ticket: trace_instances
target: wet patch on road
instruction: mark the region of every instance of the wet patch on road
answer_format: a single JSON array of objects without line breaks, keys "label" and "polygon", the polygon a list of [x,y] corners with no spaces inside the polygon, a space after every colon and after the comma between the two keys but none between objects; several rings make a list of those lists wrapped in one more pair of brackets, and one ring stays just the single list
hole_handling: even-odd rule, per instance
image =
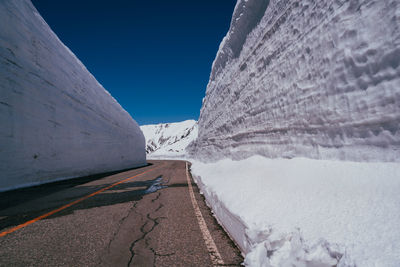
[{"label": "wet patch on road", "polygon": [[160,176],[155,179],[148,182],[151,182],[147,189],[145,191],[144,189],[144,194],[148,194],[153,193],[161,189],[169,187],[164,183],[162,176]]},{"label": "wet patch on road", "polygon": [[[131,182],[127,183],[123,183],[117,186],[112,189],[105,191],[104,193],[112,194],[118,191],[124,192],[128,191],[132,193],[132,195],[144,195],[156,192],[159,190],[169,187],[170,186],[166,185],[169,181],[164,181],[163,177],[161,175],[157,177],[157,178],[149,180],[143,181]],[[133,191],[131,190],[134,189]]]}]

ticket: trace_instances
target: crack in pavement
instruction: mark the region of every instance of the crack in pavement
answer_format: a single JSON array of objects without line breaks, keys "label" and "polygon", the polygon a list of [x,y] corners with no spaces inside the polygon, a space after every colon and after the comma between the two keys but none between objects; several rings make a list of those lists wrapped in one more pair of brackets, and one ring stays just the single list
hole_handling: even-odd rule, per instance
[{"label": "crack in pavement", "polygon": [[158,200],[161,195],[161,191],[160,193],[159,191],[156,197],[157,198],[152,199],[151,202],[153,203]]},{"label": "crack in pavement", "polygon": [[[154,249],[150,247],[150,245],[146,239],[147,235],[151,233],[160,223],[161,219],[166,219],[166,217],[161,217],[163,216],[152,218],[150,214],[155,213],[160,210],[164,206],[160,202],[160,204],[155,210],[147,212],[146,214],[143,214],[134,210],[134,212],[140,216],[141,216],[141,219],[146,218],[148,218],[147,219],[140,228],[140,232],[143,234],[140,237],[132,242],[129,248],[131,255],[127,265],[129,267],[133,261],[134,258],[136,254],[135,251],[135,246],[141,241],[145,241],[145,248],[154,253]],[[159,191],[155,198],[150,201],[153,203],[159,199],[162,193],[160,192]],[[151,226],[147,231],[148,226],[148,225],[152,225]],[[155,263],[155,257],[153,261],[153,266]]]},{"label": "crack in pavement", "polygon": [[155,212],[159,211],[160,209],[164,207],[164,205],[160,203],[160,205],[156,208]]},{"label": "crack in pavement", "polygon": [[[78,183],[58,185],[44,188],[46,198],[32,196],[9,209],[16,215],[27,215],[26,221],[37,217],[36,213],[46,214],[57,206],[65,203],[74,203],[73,196],[81,199],[80,204],[54,215],[48,215],[48,220],[41,220],[32,227],[26,227],[23,231],[2,238],[0,248],[0,265],[10,266],[23,264],[27,265],[106,266],[172,266],[176,265],[189,266],[210,266],[211,262],[193,213],[193,208],[188,190],[187,176],[185,172],[185,162],[171,161],[160,163],[156,160],[153,164],[160,172],[147,174],[139,179],[133,180],[136,172],[124,172],[116,176],[111,175],[89,181],[85,180]],[[243,261],[239,251],[229,239],[221,227],[214,225],[216,222],[193,181],[192,185],[198,205],[212,235],[226,257],[224,266],[239,266]],[[93,191],[98,195],[90,200],[83,199],[84,195]],[[5,221],[8,210],[0,219]],[[37,235],[44,242],[36,242]],[[149,168],[142,173],[154,170]],[[106,187],[108,192],[102,193]],[[28,199],[35,200],[33,204]],[[111,184],[114,188],[109,191]],[[221,229],[220,233],[215,229]]]},{"label": "crack in pavement", "polygon": [[176,254],[175,252],[166,254],[160,254],[155,251],[156,250],[150,247],[150,249],[152,252],[154,256],[153,261],[153,267],[156,267],[156,263],[157,257],[168,257],[172,256]]},{"label": "crack in pavement", "polygon": [[116,231],[114,233],[112,237],[108,243],[107,247],[107,251],[110,252],[110,247],[112,243],[115,239],[119,232],[122,226],[124,221],[128,218],[132,211],[136,208],[137,202],[135,202],[128,211],[126,215],[122,218],[120,219],[118,223],[118,227]]}]

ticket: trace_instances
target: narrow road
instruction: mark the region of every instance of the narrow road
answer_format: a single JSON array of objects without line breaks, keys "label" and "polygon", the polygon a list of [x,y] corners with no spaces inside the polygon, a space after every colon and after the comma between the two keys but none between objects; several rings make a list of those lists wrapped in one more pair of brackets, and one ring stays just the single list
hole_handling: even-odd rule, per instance
[{"label": "narrow road", "polygon": [[243,260],[239,251],[221,227],[216,222],[188,171],[188,164],[183,161],[149,161],[149,166],[106,175],[89,177],[0,194],[0,266],[240,266]]}]

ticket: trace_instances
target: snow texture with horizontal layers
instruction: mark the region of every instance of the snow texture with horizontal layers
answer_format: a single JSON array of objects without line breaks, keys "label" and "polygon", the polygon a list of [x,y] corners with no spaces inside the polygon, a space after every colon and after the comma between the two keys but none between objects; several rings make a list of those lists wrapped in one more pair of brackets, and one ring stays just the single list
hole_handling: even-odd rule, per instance
[{"label": "snow texture with horizontal layers", "polygon": [[97,81],[77,58],[58,38],[46,23],[29,0],[9,0],[0,2],[0,180],[0,190],[5,190],[48,182],[57,180],[134,167],[146,164],[145,139],[138,125],[118,103]]},{"label": "snow texture with horizontal layers", "polygon": [[174,123],[165,123],[150,125],[144,125],[140,127],[144,134],[146,141],[146,151],[149,158],[186,158],[187,156],[186,148],[191,142],[197,138],[197,122],[194,120],[186,120],[186,121]]},{"label": "snow texture with horizontal layers", "polygon": [[229,32],[222,42],[213,66],[199,118],[199,136],[195,145],[190,147],[191,154],[206,161],[227,157],[241,159],[256,154],[268,157],[281,157],[290,158],[298,156],[321,159],[334,159],[358,161],[400,161],[400,2],[396,0],[352,0],[348,1],[239,0],[236,5]]},{"label": "snow texture with horizontal layers", "polygon": [[350,162],[301,158],[289,159],[270,159],[259,156],[253,156],[245,160],[237,161],[227,159],[207,164],[193,160],[192,173],[207,201],[217,218],[244,253],[246,266],[363,266],[400,266],[400,164],[389,162]]}]

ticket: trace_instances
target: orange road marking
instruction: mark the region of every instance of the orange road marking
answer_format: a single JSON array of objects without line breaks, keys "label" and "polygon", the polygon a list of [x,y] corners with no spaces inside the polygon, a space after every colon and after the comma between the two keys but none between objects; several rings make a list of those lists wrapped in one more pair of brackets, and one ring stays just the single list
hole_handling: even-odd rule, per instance
[{"label": "orange road marking", "polygon": [[88,195],[78,199],[65,205],[58,208],[40,216],[28,221],[24,223],[9,229],[2,232],[0,232],[0,237],[6,236],[6,235],[16,231],[40,220],[46,218],[67,208],[85,200],[102,192],[122,183],[126,182],[134,178],[142,175],[159,167],[156,167],[133,176],[120,181],[108,186]]}]

